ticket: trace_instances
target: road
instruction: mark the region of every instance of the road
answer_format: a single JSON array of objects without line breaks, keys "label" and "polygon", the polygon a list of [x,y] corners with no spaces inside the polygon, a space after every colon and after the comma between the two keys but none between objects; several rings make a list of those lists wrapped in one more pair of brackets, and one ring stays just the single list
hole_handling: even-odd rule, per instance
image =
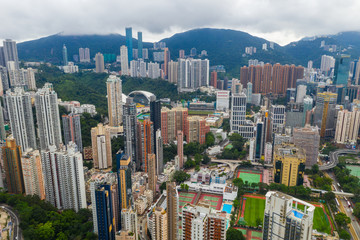
[{"label": "road", "polygon": [[16,213],[12,210],[12,208],[7,205],[3,204],[0,204],[0,205],[5,211],[9,213],[13,222],[13,230],[14,238],[15,240],[19,240],[23,239],[22,237],[21,230],[19,226],[20,222],[18,217]]},{"label": "road", "polygon": [[359,153],[360,151],[359,150],[341,149],[339,150],[337,150],[330,153],[329,156],[330,159],[329,164],[319,166],[319,170],[323,170],[322,171],[331,169],[335,167],[338,163],[338,156],[342,154],[344,154]]},{"label": "road", "polygon": [[[345,213],[351,220],[350,228],[350,232],[354,240],[355,239],[360,239],[360,226],[356,218],[352,213],[348,207],[348,206],[344,198],[342,197],[337,197],[338,200],[340,204],[340,208],[341,212]],[[327,175],[333,180],[333,184],[335,188],[336,191],[341,191],[341,189],[337,186],[338,182],[335,176],[332,172],[327,172]]]}]

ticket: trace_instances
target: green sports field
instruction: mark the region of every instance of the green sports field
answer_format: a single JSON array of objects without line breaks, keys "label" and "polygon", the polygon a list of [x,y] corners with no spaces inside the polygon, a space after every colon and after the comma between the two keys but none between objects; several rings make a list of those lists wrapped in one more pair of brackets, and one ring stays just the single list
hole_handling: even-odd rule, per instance
[{"label": "green sports field", "polygon": [[260,218],[261,222],[263,221],[265,206],[265,199],[251,198],[246,198],[245,210],[244,215],[244,221],[245,219],[247,225],[250,226],[256,227],[256,219]]},{"label": "green sports field", "polygon": [[315,208],[313,223],[313,228],[317,230],[317,231],[324,232],[324,233],[331,234],[331,227],[329,221],[322,208],[318,207]]},{"label": "green sports field", "polygon": [[242,182],[248,181],[249,184],[254,183],[259,183],[260,181],[260,174],[253,173],[239,172],[238,174],[238,178],[240,178],[244,181]]},{"label": "green sports field", "polygon": [[360,177],[360,166],[350,165],[346,165],[346,169],[347,168],[351,170],[351,175],[358,177]]}]

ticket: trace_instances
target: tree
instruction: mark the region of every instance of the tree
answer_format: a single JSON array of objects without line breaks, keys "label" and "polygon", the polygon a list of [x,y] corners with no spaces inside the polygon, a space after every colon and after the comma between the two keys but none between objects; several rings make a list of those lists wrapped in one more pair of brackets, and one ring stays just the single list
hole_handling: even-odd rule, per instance
[{"label": "tree", "polygon": [[344,229],[341,229],[339,232],[339,236],[340,238],[345,240],[349,240],[351,239],[351,235]]},{"label": "tree", "polygon": [[[177,147],[174,143],[170,143],[172,144],[164,145],[163,150],[163,156],[164,164],[174,159],[177,154]],[[180,144],[182,143],[177,143]]]},{"label": "tree", "polygon": [[161,193],[166,189],[166,182],[164,182],[160,185],[160,189]]},{"label": "tree", "polygon": [[315,165],[312,165],[311,169],[313,174],[317,174],[319,171],[319,166],[317,164],[313,164]]},{"label": "tree", "polygon": [[183,171],[179,170],[175,172],[173,176],[173,179],[171,180],[176,181],[177,184],[179,184],[185,181],[190,178],[190,175]]},{"label": "tree", "polygon": [[243,180],[240,178],[235,178],[233,181],[233,183],[236,187],[241,188],[242,188],[242,187],[244,184]]},{"label": "tree", "polygon": [[198,165],[195,166],[195,171],[198,171],[196,172],[200,171],[200,166]]},{"label": "tree", "polygon": [[193,161],[193,160],[189,158],[185,163],[184,166],[185,169],[187,169],[195,167],[196,165],[195,161]]},{"label": "tree", "polygon": [[353,214],[358,218],[360,218],[360,203],[359,202],[355,204],[354,210]]},{"label": "tree", "polygon": [[222,128],[224,132],[230,132],[230,120],[226,118],[226,119],[223,120],[223,123]]},{"label": "tree", "polygon": [[185,184],[185,190],[188,191],[189,189],[189,185]]},{"label": "tree", "polygon": [[344,227],[351,222],[351,219],[345,214],[341,212],[335,215],[335,220],[337,224],[341,227]]},{"label": "tree", "polygon": [[194,157],[194,158],[196,165],[199,165],[202,160],[202,155],[198,153],[196,153]]},{"label": "tree", "polygon": [[214,145],[215,143],[215,137],[213,133],[211,132],[207,132],[205,136],[205,143],[207,147],[210,147]]},{"label": "tree", "polygon": [[231,227],[227,230],[226,235],[226,239],[229,240],[245,240],[245,238],[242,233],[242,232],[234,228]]},{"label": "tree", "polygon": [[202,163],[206,165],[206,164],[210,163],[211,159],[210,158],[206,153],[203,157]]},{"label": "tree", "polygon": [[324,200],[328,202],[330,202],[334,201],[336,196],[335,195],[332,191],[328,191],[330,192],[326,192],[323,196]]}]

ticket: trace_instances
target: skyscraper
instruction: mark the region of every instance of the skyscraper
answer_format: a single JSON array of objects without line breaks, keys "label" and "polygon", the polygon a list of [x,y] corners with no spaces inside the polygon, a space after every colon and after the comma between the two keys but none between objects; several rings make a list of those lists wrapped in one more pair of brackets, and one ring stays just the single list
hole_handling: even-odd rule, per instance
[{"label": "skyscraper", "polygon": [[247,97],[244,93],[233,93],[232,95],[231,102],[232,100],[231,108],[230,127],[230,131],[239,133],[239,128],[240,126],[245,124],[246,107],[246,103]]},{"label": "skyscraper", "polygon": [[271,130],[271,134],[274,133],[279,133],[285,126],[285,111],[286,107],[282,105],[271,105],[270,112],[270,118]]},{"label": "skyscraper", "polygon": [[314,113],[314,125],[318,126],[321,130],[320,131],[320,137],[324,138],[325,137],[331,136],[333,132],[335,129],[335,111],[337,100],[337,94],[329,92],[325,92],[323,93],[319,93],[317,94],[316,103],[316,107]]},{"label": "skyscraper", "polygon": [[336,57],[334,72],[334,84],[337,85],[342,85],[345,87],[347,87],[349,78],[350,68],[350,55],[346,55],[342,54]]},{"label": "skyscraper", "polygon": [[294,128],[293,131],[293,137],[294,143],[297,147],[302,148],[305,150],[306,157],[306,161],[305,166],[310,167],[316,164],[317,164],[317,160],[318,158],[320,141],[319,128],[315,126],[315,127],[308,125],[303,128]]},{"label": "skyscraper", "polygon": [[126,29],[126,44],[128,51],[128,61],[132,61],[133,59],[132,52],[133,54],[133,49],[132,42],[133,44],[132,37],[132,29],[133,28],[129,27],[127,28]]},{"label": "skyscraper", "polygon": [[93,203],[93,205],[96,205],[97,217],[97,232],[99,240],[115,240],[115,225],[114,227],[115,219],[113,213],[112,196],[111,186],[106,184],[95,187],[95,196],[96,202]]},{"label": "skyscraper", "polygon": [[197,116],[190,116],[192,117],[187,117],[185,130],[185,134],[187,142],[198,142],[201,144],[205,144],[205,139],[206,133],[210,131],[210,127],[206,125],[206,121],[204,118]]},{"label": "skyscraper", "polygon": [[185,58],[185,50],[181,49],[180,51],[179,49],[179,58]]},{"label": "skyscraper", "polygon": [[68,115],[62,115],[63,128],[64,134],[64,144],[68,146],[69,142],[74,142],[77,146],[79,151],[81,152],[83,151],[82,138],[81,131],[80,114],[71,113]]},{"label": "skyscraper", "polygon": [[212,87],[217,88],[217,73],[215,70],[211,72],[210,86],[214,86]]},{"label": "skyscraper", "polygon": [[124,148],[125,154],[126,154],[130,157],[133,162],[136,162],[137,160],[136,148],[137,144],[137,129],[136,106],[131,97],[126,98],[126,102],[123,107],[123,128],[125,140],[124,144]]},{"label": "skyscraper", "polygon": [[5,141],[6,137],[6,134],[4,120],[4,116],[2,104],[0,102],[0,141]]},{"label": "skyscraper", "polygon": [[[152,123],[153,121],[154,135],[154,139],[156,139],[156,134],[157,130],[161,129],[161,104],[160,100],[150,101],[150,119]],[[156,147],[157,147],[155,144],[155,148],[154,151],[157,152]]]},{"label": "skyscraper", "polygon": [[111,142],[110,131],[111,131],[108,126],[104,126],[104,125],[100,123],[97,125],[98,126],[91,129],[91,136],[92,144],[93,158],[94,168],[101,169],[103,169],[108,168],[112,166],[112,161]]},{"label": "skyscraper", "polygon": [[95,72],[98,73],[103,73],[105,71],[104,62],[104,58],[103,54],[99,53],[98,52],[95,56]]},{"label": "skyscraper", "polygon": [[[263,225],[263,239],[281,240],[282,239],[291,239],[308,240],[312,239],[313,218],[315,210],[314,206],[304,201],[292,197],[280,192],[269,191],[266,195],[266,202]],[[301,204],[304,208],[298,208]]]},{"label": "skyscraper", "polygon": [[154,198],[156,194],[157,173],[156,175],[156,158],[155,154],[149,154],[148,157],[148,189],[152,191],[153,193]]},{"label": "skyscraper", "polygon": [[63,45],[62,51],[63,57],[63,66],[67,66],[68,64],[68,60],[67,49],[64,43]]},{"label": "skyscraper", "polygon": [[155,228],[153,232],[154,238],[152,239],[161,240],[168,240],[168,224],[167,220],[168,216],[166,211],[162,208],[160,207],[156,207],[154,210],[154,228]]},{"label": "skyscraper", "polygon": [[2,47],[0,47],[0,68],[1,66],[4,67],[6,66],[4,52],[4,48]]},{"label": "skyscraper", "polygon": [[2,147],[2,158],[4,166],[6,182],[7,182],[7,189],[9,193],[14,194],[21,194],[25,193],[25,189],[21,161],[21,150],[20,146],[16,144],[15,139],[10,135],[6,140],[6,145]]},{"label": "skyscraper", "polygon": [[85,57],[85,53],[84,48],[79,48],[79,60],[80,62],[84,62]]},{"label": "skyscraper", "polygon": [[163,172],[164,168],[163,157],[163,142],[162,138],[161,131],[159,128],[156,132],[155,142],[156,142],[156,162],[156,174],[159,175]]},{"label": "skyscraper", "polygon": [[178,62],[175,62],[171,60],[171,61],[168,62],[168,81],[172,83],[177,84],[178,82]]},{"label": "skyscraper", "polygon": [[143,59],[143,47],[142,36],[142,32],[138,32],[138,58]]},{"label": "skyscraper", "polygon": [[179,161],[179,169],[182,169],[184,165],[184,161],[183,146],[183,133],[180,129],[177,133],[177,154]]},{"label": "skyscraper", "polygon": [[359,130],[360,120],[360,111],[359,111],[355,108],[351,113],[347,110],[342,110],[338,112],[337,119],[335,135],[334,140],[338,143],[344,144],[347,143],[355,144],[357,140]]},{"label": "skyscraper", "polygon": [[53,85],[45,85],[43,88],[38,90],[35,95],[35,103],[37,123],[39,131],[40,146],[41,150],[46,150],[49,146],[54,145],[58,148],[62,142],[62,138],[60,120],[57,93],[51,89]]},{"label": "skyscraper", "polygon": [[274,182],[283,184],[287,186],[299,186],[303,184],[303,178],[305,169],[305,165],[306,157],[304,149],[296,147],[295,145],[289,144],[285,144],[281,144],[275,145],[274,154]]},{"label": "skyscraper", "polygon": [[123,153],[117,153],[116,156],[117,165],[118,185],[119,198],[120,210],[125,209],[129,209],[131,205],[132,199],[132,188],[131,177],[132,167],[131,160],[129,156]]},{"label": "skyscraper", "polygon": [[167,108],[163,107],[161,110],[161,131],[164,143],[164,144],[168,144],[171,141],[175,141],[177,136],[177,131],[180,130],[184,132],[185,132],[186,122],[188,115],[188,109],[179,107],[173,108],[171,110]]},{"label": "skyscraper", "polygon": [[46,200],[59,209],[73,209],[76,211],[87,207],[86,202],[85,185],[82,154],[78,151],[76,145],[70,141],[65,150],[65,146],[61,149],[57,150],[54,145],[49,146],[47,150],[41,151],[43,174],[44,172],[45,186]]},{"label": "skyscraper", "polygon": [[168,63],[170,60],[170,52],[168,48],[165,48],[164,51],[164,71],[165,79],[169,78],[168,77]]},{"label": "skyscraper", "polygon": [[16,42],[10,39],[5,39],[7,40],[3,41],[3,49],[5,68],[7,65],[8,61],[14,61],[15,63],[16,69],[19,69],[19,64],[17,47]]},{"label": "skyscraper", "polygon": [[149,120],[151,119],[146,119],[145,118],[143,122],[138,122],[137,125],[137,158],[138,158],[136,163],[137,167],[145,171],[146,173],[148,170],[148,154],[154,153],[154,146],[153,123]]},{"label": "skyscraper", "polygon": [[37,147],[35,133],[35,129],[34,125],[33,114],[31,102],[31,96],[29,92],[25,93],[24,89],[19,88],[15,88],[14,91],[8,90],[5,97],[9,116],[12,133],[17,143],[22,149],[23,152],[28,148],[36,149]]},{"label": "skyscraper", "polygon": [[167,201],[167,218],[168,230],[167,228],[168,235],[168,239],[178,239],[178,206],[179,208],[178,199],[178,193],[175,182],[168,182],[166,183]]},{"label": "skyscraper", "polygon": [[45,191],[43,173],[41,161],[41,158],[39,150],[34,150],[30,148],[25,151],[22,156],[21,159],[22,172],[24,181],[26,195],[35,195],[39,196],[40,199],[45,199]]},{"label": "skyscraper", "polygon": [[115,75],[110,75],[108,79],[107,80],[107,97],[108,105],[109,125],[112,126],[120,126],[122,122],[122,110],[123,112],[122,105],[123,107],[122,98],[122,80],[118,77]]},{"label": "skyscraper", "polygon": [[124,75],[128,75],[129,73],[129,66],[128,51],[129,51],[128,47],[123,45],[123,46],[120,47],[121,69],[121,74]]}]

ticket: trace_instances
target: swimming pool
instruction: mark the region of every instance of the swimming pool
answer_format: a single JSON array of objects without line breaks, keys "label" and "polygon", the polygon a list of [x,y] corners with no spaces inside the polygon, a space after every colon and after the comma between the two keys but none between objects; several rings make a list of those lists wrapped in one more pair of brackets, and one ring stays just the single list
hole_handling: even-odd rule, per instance
[{"label": "swimming pool", "polygon": [[228,212],[226,213],[231,214],[232,209],[232,205],[228,204],[224,204],[222,210],[223,211]]}]

